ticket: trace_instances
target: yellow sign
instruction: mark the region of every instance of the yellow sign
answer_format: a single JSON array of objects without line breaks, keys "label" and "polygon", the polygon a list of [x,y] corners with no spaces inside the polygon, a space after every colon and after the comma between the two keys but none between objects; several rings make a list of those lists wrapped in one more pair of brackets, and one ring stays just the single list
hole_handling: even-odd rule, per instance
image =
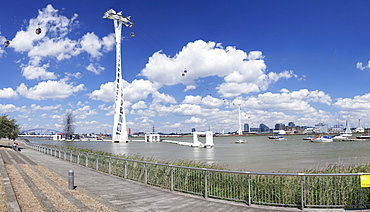
[{"label": "yellow sign", "polygon": [[360,175],[361,188],[362,187],[370,187],[370,175]]}]

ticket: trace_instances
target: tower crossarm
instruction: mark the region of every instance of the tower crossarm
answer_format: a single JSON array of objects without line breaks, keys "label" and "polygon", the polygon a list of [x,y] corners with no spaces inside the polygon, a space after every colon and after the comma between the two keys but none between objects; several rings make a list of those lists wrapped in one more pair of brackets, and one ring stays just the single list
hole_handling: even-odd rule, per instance
[{"label": "tower crossarm", "polygon": [[127,27],[131,27],[130,28],[134,26],[134,23],[130,20],[130,16],[126,17],[121,14],[122,13],[121,11],[117,13],[115,10],[111,9],[104,13],[104,15],[103,18],[110,19],[121,22],[121,23]]}]

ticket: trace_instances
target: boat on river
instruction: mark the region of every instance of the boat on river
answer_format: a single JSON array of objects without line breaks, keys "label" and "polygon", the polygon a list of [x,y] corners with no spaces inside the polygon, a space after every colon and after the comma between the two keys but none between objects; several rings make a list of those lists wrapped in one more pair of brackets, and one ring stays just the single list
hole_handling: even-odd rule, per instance
[{"label": "boat on river", "polygon": [[312,140],[314,138],[311,136],[307,136],[302,139],[304,140]]},{"label": "boat on river", "polygon": [[240,139],[234,142],[237,144],[245,144],[246,142],[246,140],[242,139]]},{"label": "boat on river", "polygon": [[321,136],[316,138],[315,138],[310,141],[311,142],[333,142],[333,139],[329,136]]},{"label": "boat on river", "polygon": [[281,136],[278,137],[274,140],[276,141],[280,141],[287,140],[287,139]]}]

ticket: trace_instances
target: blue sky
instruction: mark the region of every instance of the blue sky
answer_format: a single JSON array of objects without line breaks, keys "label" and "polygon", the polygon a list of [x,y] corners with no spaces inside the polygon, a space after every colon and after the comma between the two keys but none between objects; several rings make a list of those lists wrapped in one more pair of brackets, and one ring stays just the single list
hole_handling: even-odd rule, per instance
[{"label": "blue sky", "polygon": [[[9,47],[0,46],[0,113],[16,118],[24,130],[38,127],[62,130],[63,116],[67,110],[72,110],[76,120],[76,133],[112,133],[115,67],[115,54],[113,21],[101,18],[106,11],[111,8],[131,18],[136,26],[122,29],[122,66],[124,83],[127,126],[135,132],[142,131],[151,132],[153,125],[158,132],[190,132],[193,127],[200,131],[210,129],[214,131],[236,131],[238,127],[238,109],[235,105],[240,104],[242,111],[242,122],[257,127],[261,122],[271,127],[276,123],[294,122],[298,125],[312,125],[322,122],[332,125],[349,120],[351,127],[358,127],[359,118],[363,127],[369,127],[370,97],[368,82],[370,77],[370,14],[367,9],[370,5],[370,1],[266,1],[225,1],[221,0],[153,1],[146,0],[132,1],[42,1],[33,2],[23,1],[7,1],[7,8],[0,13],[0,42],[10,41]],[[40,35],[35,35],[35,29],[40,26],[43,30]],[[130,38],[130,32],[135,32],[136,37]]]}]

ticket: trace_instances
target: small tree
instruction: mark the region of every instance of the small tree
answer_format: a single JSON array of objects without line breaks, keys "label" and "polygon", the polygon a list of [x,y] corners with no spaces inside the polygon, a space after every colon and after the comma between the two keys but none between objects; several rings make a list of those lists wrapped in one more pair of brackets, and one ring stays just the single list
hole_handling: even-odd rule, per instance
[{"label": "small tree", "polygon": [[16,120],[13,118],[9,118],[8,115],[2,115],[0,118],[0,138],[7,138],[13,140],[15,140],[18,136],[19,130],[19,126],[20,125],[16,124]]},{"label": "small tree", "polygon": [[74,122],[73,112],[69,110],[65,112],[64,119],[64,125],[63,132],[65,135],[67,139],[71,139],[73,134],[74,134],[75,129]]}]

